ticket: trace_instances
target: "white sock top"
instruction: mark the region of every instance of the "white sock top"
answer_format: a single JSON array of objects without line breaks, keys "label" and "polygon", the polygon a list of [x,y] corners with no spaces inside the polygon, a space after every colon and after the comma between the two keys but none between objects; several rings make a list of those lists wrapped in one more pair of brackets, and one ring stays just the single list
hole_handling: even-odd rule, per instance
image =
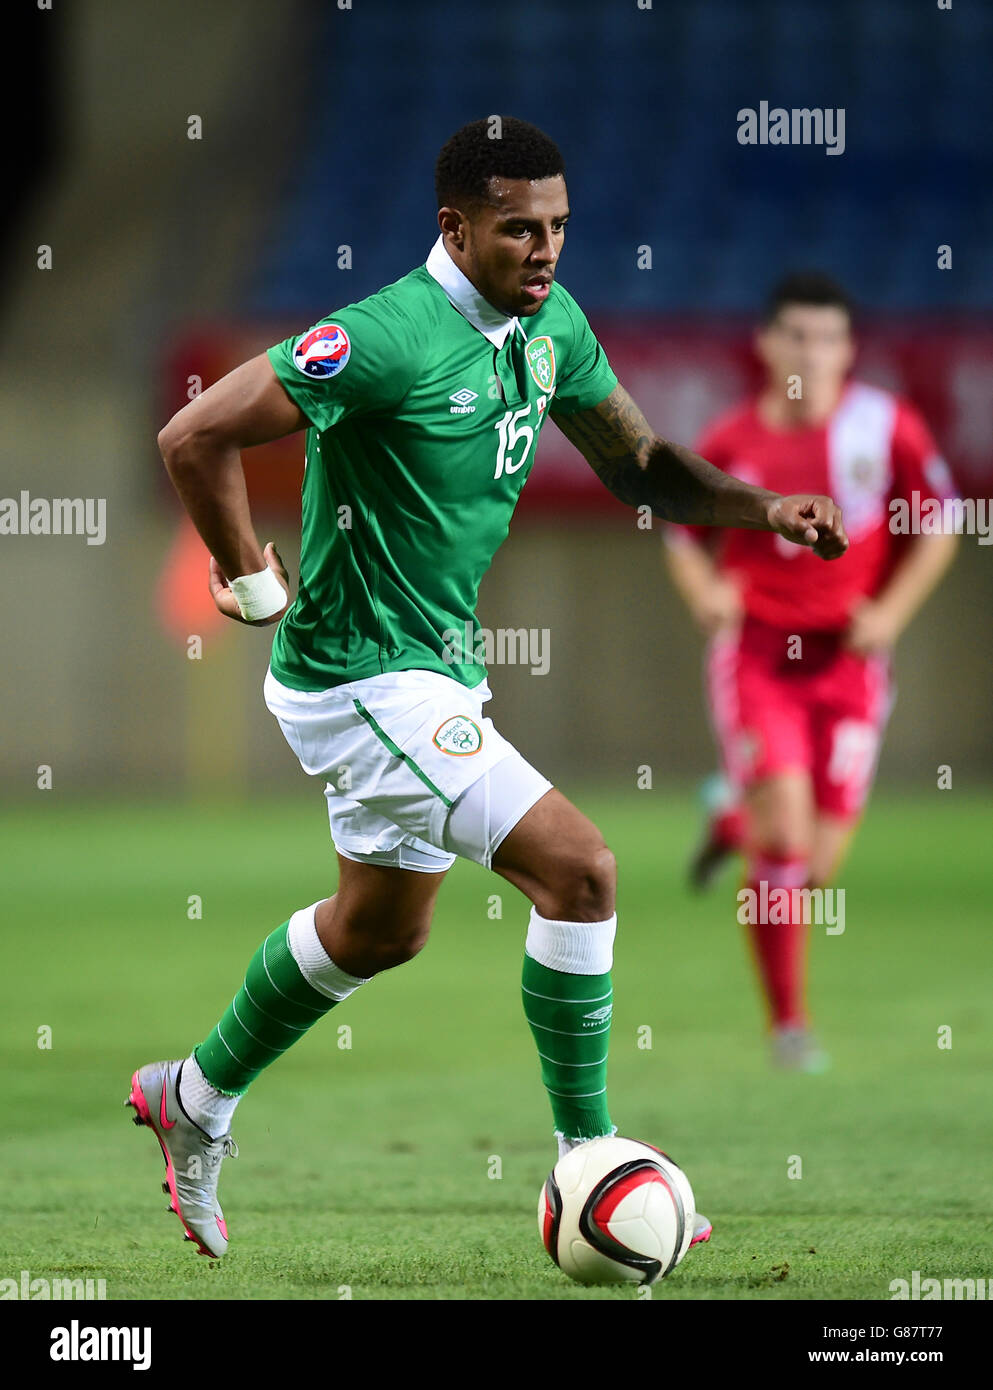
[{"label": "white sock top", "polygon": [[617,923],[616,913],[603,922],[568,922],[542,918],[532,906],[525,947],[526,953],[548,968],[565,973],[596,975],[607,973],[612,967],[613,945]]},{"label": "white sock top", "polygon": [[303,976],[313,988],[327,997],[340,1002],[368,980],[350,975],[331,960],[318,936],[315,919],[318,902],[293,914],[289,920],[287,944]]}]

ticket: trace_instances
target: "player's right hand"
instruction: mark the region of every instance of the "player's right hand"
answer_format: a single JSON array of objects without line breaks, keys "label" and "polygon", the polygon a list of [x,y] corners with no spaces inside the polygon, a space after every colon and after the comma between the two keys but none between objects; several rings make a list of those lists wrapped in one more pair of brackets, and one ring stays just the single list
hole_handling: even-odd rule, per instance
[{"label": "player's right hand", "polygon": [[227,579],[214,557],[210,556],[209,573],[209,584],[211,595],[219,611],[227,617],[246,625],[257,626],[267,626],[279,622],[289,604],[289,573],[271,540],[263,549],[263,556],[269,569],[275,573],[287,595],[287,603],[278,612],[267,618],[249,622],[243,617],[238,602],[231,590]]}]

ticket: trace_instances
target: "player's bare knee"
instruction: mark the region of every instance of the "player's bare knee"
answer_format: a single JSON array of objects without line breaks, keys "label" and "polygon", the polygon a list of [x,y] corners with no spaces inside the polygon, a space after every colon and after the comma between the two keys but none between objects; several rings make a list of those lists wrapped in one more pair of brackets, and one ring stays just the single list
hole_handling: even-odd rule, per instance
[{"label": "player's bare knee", "polygon": [[338,961],[344,969],[362,978],[370,978],[376,974],[407,962],[417,955],[427,942],[430,930],[430,917],[425,920],[394,922],[380,920],[361,924],[354,922],[349,925],[346,939],[339,948],[342,955],[347,955],[348,964]]},{"label": "player's bare knee", "polygon": [[778,824],[774,823],[766,828],[757,838],[755,849],[760,856],[781,859],[808,859],[810,855],[810,840],[800,827],[788,822]]},{"label": "player's bare knee", "polygon": [[552,882],[544,886],[534,899],[538,913],[552,920],[569,921],[603,921],[612,916],[615,909],[616,887],[616,859],[606,844],[596,848],[561,858]]},{"label": "player's bare knee", "polygon": [[426,944],[428,937],[428,929],[421,932],[402,935],[396,938],[376,943],[374,950],[377,972],[396,967],[414,958]]}]

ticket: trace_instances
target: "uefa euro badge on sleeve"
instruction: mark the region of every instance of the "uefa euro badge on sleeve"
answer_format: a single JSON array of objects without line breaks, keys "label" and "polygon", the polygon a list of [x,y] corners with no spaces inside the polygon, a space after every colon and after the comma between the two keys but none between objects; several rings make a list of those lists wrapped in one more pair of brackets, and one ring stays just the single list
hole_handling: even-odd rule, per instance
[{"label": "uefa euro badge on sleeve", "polygon": [[294,346],[292,355],[294,364],[301,373],[314,379],[325,379],[334,376],[344,368],[350,358],[351,346],[347,332],[340,325],[328,324],[311,329],[298,340]]}]

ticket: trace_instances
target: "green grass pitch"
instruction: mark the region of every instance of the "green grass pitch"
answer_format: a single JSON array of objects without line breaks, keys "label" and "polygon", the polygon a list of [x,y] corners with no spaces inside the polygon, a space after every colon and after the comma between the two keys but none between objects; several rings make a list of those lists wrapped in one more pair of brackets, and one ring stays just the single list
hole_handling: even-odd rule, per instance
[{"label": "green grass pitch", "polygon": [[[493,874],[460,861],[443,887],[431,942],[412,963],[381,976],[333,1012],[253,1086],[234,1120],[241,1157],[225,1160],[220,1191],[233,1245],[223,1262],[197,1257],[159,1190],[164,1165],[152,1133],[132,1126],[123,1103],[135,1065],[188,1053],[224,1010],[261,938],[295,909],[333,891],[334,875],[322,798],[303,787],[294,801],[251,808],[89,804],[61,809],[55,799],[0,815],[6,916],[0,1042],[1,1276],[105,1278],[108,1298],[365,1299],[633,1299],[633,1289],[584,1289],[569,1282],[544,1255],[534,1216],[539,1188],[554,1159],[551,1116],[520,1002],[519,975],[528,904]],[[894,1278],[993,1277],[989,1149],[990,997],[989,799],[959,791],[874,800],[839,884],[847,890],[845,934],[813,933],[809,997],[834,1069],[820,1077],[777,1074],[768,1069],[757,997],[734,901],[734,872],[703,900],[685,891],[682,869],[698,828],[693,798],[673,792],[610,793],[563,788],[602,828],[621,865],[610,1083],[611,1113],[621,1132],[660,1144],[686,1169],[715,1236],[652,1290],[654,1299],[888,1299]],[[188,919],[189,896],[202,898],[202,920]],[[351,1027],[351,1048],[339,1047],[339,1027]],[[951,1048],[938,1048],[940,1028],[951,1028]],[[802,1178],[787,1176],[793,1155],[802,1161]],[[492,894],[502,898],[502,918],[490,916]]]}]

